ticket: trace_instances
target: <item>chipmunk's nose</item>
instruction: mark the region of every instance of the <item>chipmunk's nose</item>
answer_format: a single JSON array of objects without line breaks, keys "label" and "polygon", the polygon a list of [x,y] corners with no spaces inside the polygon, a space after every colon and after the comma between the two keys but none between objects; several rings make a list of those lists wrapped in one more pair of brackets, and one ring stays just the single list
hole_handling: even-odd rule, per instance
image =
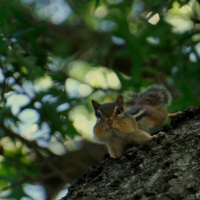
[{"label": "chipmunk's nose", "polygon": [[106,123],[109,125],[112,125],[113,121],[112,120],[108,120]]}]

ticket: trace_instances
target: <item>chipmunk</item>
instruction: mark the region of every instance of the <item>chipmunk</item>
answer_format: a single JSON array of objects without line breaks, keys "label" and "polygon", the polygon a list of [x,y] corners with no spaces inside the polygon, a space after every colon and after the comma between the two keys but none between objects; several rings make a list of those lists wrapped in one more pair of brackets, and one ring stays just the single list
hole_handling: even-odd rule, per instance
[{"label": "chipmunk", "polygon": [[[150,134],[156,129],[163,125],[167,122],[169,117],[174,117],[180,114],[182,112],[173,113],[171,114],[163,109],[170,104],[172,98],[170,93],[165,87],[153,85],[153,86],[148,87],[146,91],[142,92],[131,100],[124,102],[124,99],[122,95],[118,95],[116,101],[110,103],[106,103],[101,105],[93,99],[92,103],[97,119],[97,121],[93,129],[94,133],[94,138],[97,143],[101,143],[106,145],[109,153],[112,158],[118,158],[121,156],[125,146],[134,143],[141,144],[149,140],[154,139],[164,134],[164,132],[160,132],[156,135],[151,136]],[[132,107],[125,112],[125,106],[130,106]]]}]

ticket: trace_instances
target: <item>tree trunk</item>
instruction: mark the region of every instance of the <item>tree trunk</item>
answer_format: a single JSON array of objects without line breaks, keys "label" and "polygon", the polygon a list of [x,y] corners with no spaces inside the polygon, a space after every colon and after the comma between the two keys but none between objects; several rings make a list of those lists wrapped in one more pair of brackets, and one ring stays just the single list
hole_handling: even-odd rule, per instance
[{"label": "tree trunk", "polygon": [[171,121],[171,126],[167,126],[162,129],[167,133],[156,141],[151,141],[138,147],[132,147],[126,150],[121,158],[116,160],[111,158],[108,156],[101,162],[99,166],[89,168],[85,174],[80,178],[78,178],[70,188],[68,194],[61,200],[94,200],[104,200],[108,199],[121,200],[134,200],[138,199],[145,200],[187,200],[200,199],[200,145],[199,141],[200,135],[200,108],[190,107],[185,110],[185,112]]}]

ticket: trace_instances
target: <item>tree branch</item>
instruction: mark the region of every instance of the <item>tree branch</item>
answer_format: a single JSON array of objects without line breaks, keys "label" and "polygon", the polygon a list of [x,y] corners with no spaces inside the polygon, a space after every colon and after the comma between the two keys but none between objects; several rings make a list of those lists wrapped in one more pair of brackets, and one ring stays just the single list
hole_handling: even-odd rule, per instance
[{"label": "tree branch", "polygon": [[12,130],[8,128],[1,122],[0,123],[0,128],[1,128],[10,136],[14,138],[18,139],[23,143],[27,145],[28,147],[36,151],[37,153],[39,148],[40,149],[46,151],[46,153],[51,154],[49,155],[54,155],[53,153],[46,148],[40,146],[34,141],[30,141],[24,138],[18,134],[13,132]]},{"label": "tree branch", "polygon": [[[63,181],[68,182],[69,180],[69,178],[56,167],[48,158],[44,157],[40,151],[39,150],[39,149],[43,149],[44,150],[44,148],[42,148],[38,145],[36,144],[38,143],[31,142],[27,140],[19,135],[15,133],[11,130],[6,127],[1,121],[0,123],[0,128],[4,129],[7,134],[11,137],[17,138],[18,139],[29,147],[34,150],[39,157],[46,162],[53,171],[57,173],[57,174]],[[45,149],[47,151],[51,153],[52,156],[53,153],[51,152],[47,149]]]}]

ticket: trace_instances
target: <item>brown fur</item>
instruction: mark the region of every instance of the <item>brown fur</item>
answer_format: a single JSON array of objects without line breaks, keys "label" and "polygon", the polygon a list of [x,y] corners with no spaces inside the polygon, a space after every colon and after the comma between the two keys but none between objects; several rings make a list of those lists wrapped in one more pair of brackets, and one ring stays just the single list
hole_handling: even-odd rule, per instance
[{"label": "brown fur", "polygon": [[151,136],[150,133],[164,124],[168,121],[168,117],[173,117],[181,113],[179,112],[172,114],[168,114],[163,108],[171,102],[171,96],[167,90],[163,87],[151,86],[144,92],[139,95],[137,101],[133,100],[137,103],[128,110],[129,111],[124,112],[124,102],[122,94],[118,96],[115,102],[108,103],[100,105],[100,104],[93,100],[92,102],[95,112],[97,116],[97,121],[93,129],[94,133],[94,138],[96,142],[104,144],[107,146],[110,156],[114,158],[119,158],[121,155],[125,146],[132,143],[136,143],[140,144],[145,142],[151,139],[155,139],[163,134],[161,131],[158,135]]},{"label": "brown fur", "polygon": [[[115,102],[103,104],[98,106],[100,107],[96,107],[98,104],[97,102],[93,101],[93,106],[95,110],[95,113],[100,113],[100,118],[97,118],[97,122],[93,129],[94,133],[94,138],[96,142],[105,144],[107,146],[110,156],[114,158],[119,158],[121,155],[124,148],[127,144],[134,143],[139,143],[139,144],[147,141],[148,140],[154,138],[146,132],[138,129],[138,125],[134,117],[127,113],[123,111],[123,97],[120,95]],[[106,122],[111,121],[112,121],[112,125],[111,126]],[[120,109],[120,114],[115,114],[117,113],[117,109]]]}]

